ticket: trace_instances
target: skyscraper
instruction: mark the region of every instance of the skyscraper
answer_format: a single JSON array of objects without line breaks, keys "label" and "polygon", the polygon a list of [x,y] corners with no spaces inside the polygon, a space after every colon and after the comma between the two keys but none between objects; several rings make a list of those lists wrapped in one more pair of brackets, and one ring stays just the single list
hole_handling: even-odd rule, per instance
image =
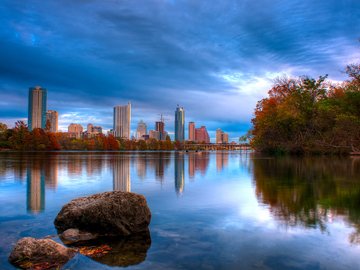
[{"label": "skyscraper", "polygon": [[224,143],[228,143],[228,134],[223,131],[219,128],[216,131],[216,143],[219,144]]},{"label": "skyscraper", "polygon": [[188,133],[189,131],[189,138],[188,136],[189,141],[195,141],[195,123],[193,122],[189,122],[188,131],[189,129]]},{"label": "skyscraper", "polygon": [[183,142],[185,137],[184,134],[185,134],[184,130],[185,116],[185,112],[183,108],[184,107],[179,107],[179,105],[178,105],[175,112],[175,141]]},{"label": "skyscraper", "polygon": [[120,106],[115,106],[114,109],[114,126],[113,128],[114,136],[117,137],[128,139],[130,139],[130,134],[131,128],[130,130],[131,118],[131,105],[129,101],[128,105]]},{"label": "skyscraper", "polygon": [[29,88],[29,92],[28,115],[28,126],[29,130],[33,130],[35,128],[45,128],[46,124],[47,99],[47,90],[44,88],[39,87],[41,86],[37,86]]},{"label": "skyscraper", "polygon": [[48,110],[46,114],[46,121],[49,121],[50,125],[50,132],[58,132],[58,111]]},{"label": "skyscraper", "polygon": [[142,121],[144,120],[140,120],[138,123],[137,127],[136,136],[137,139],[142,139],[144,135],[147,135],[147,126],[145,122]]},{"label": "skyscraper", "polygon": [[210,143],[210,139],[207,130],[205,126],[201,126],[200,128],[196,128],[195,131],[195,141],[199,143]]}]

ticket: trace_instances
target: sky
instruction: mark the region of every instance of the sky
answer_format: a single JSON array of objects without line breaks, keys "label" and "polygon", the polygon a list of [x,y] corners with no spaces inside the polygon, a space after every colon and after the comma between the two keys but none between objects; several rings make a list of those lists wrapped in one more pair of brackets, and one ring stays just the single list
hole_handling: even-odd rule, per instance
[{"label": "sky", "polygon": [[113,127],[113,106],[132,103],[132,131],[135,132],[137,123],[142,118],[147,124],[149,129],[154,129],[154,123],[163,113],[167,132],[174,134],[174,112],[178,103],[185,108],[186,134],[188,121],[195,121],[197,128],[205,124],[213,141],[216,129],[220,128],[229,133],[230,140],[236,140],[250,128],[256,102],[265,97],[272,85],[273,79],[284,74],[291,76],[309,75],[315,77],[328,74],[330,79],[337,81],[347,79],[343,71],[347,64],[360,62],[360,0],[223,0],[219,1],[203,0],[46,0],[0,0],[0,122],[13,126],[16,120],[27,120],[28,87],[40,85],[48,90],[48,109],[59,111],[59,129],[66,131],[69,123],[79,123],[85,126],[89,123],[102,126],[106,131]]}]

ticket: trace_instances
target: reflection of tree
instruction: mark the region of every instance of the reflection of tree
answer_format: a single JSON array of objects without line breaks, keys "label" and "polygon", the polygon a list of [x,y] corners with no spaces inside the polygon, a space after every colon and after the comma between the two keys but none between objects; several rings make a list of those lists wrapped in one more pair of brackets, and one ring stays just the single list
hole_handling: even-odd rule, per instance
[{"label": "reflection of tree", "polygon": [[[256,187],[256,193],[258,200],[270,206],[270,210],[277,219],[290,226],[295,225],[300,225],[308,227],[318,227],[322,230],[326,230],[326,224],[332,215],[345,216],[351,225],[360,228],[360,164],[354,165],[350,159],[330,157],[326,158],[287,158],[269,159],[254,159],[253,163],[254,179]],[[352,236],[354,240],[360,238]]]},{"label": "reflection of tree", "polygon": [[[2,178],[6,180],[5,175],[9,173],[14,175],[15,180],[21,182],[26,180],[27,174],[27,168],[26,159],[22,153],[1,153],[0,160],[0,182]],[[16,162],[11,161],[15,158]]]}]

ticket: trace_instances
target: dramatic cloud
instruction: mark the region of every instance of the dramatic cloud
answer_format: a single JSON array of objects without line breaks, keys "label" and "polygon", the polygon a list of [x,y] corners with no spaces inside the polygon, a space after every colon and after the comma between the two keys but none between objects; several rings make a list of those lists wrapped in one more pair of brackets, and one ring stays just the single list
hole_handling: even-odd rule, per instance
[{"label": "dramatic cloud", "polygon": [[234,139],[248,130],[256,101],[265,96],[273,78],[284,73],[295,76],[307,74],[313,76],[328,74],[332,80],[341,80],[345,78],[342,72],[346,64],[359,61],[360,13],[360,2],[356,0],[289,1],[259,0],[218,1],[182,0],[43,1],[3,0],[0,9],[0,121],[10,123],[17,119],[26,119],[28,87],[40,85],[48,89],[48,107],[60,112],[60,126],[64,130],[70,122],[78,122],[84,125],[90,122],[110,130],[112,123],[112,106],[132,101],[133,110],[133,131],[139,119],[145,120],[151,129],[161,113],[167,117],[167,130],[173,131],[174,110],[177,104],[184,106],[186,111],[186,119],[208,127],[212,138],[217,127],[230,132],[230,137]]}]

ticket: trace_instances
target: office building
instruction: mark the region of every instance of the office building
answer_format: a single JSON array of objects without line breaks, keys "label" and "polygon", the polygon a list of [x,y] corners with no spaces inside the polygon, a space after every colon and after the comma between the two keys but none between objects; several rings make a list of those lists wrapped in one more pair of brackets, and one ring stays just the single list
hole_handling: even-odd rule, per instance
[{"label": "office building", "polygon": [[147,126],[145,122],[142,121],[144,120],[140,120],[138,123],[136,133],[136,139],[144,139],[144,135],[147,135]]},{"label": "office building", "polygon": [[87,126],[87,130],[84,134],[84,136],[90,138],[95,137],[101,134],[102,134],[102,127],[100,126],[94,126],[93,124],[89,123]]},{"label": "office building", "polygon": [[46,123],[49,123],[50,126],[49,131],[52,132],[58,132],[58,112],[53,110],[48,110],[46,114]]},{"label": "office building", "polygon": [[47,101],[47,90],[44,88],[39,87],[41,86],[35,86],[37,87],[33,87],[29,88],[28,112],[28,127],[30,131],[36,128],[40,128],[45,129],[46,125],[46,121]]},{"label": "office building", "polygon": [[210,138],[208,134],[207,130],[205,126],[201,126],[200,128],[196,128],[195,131],[195,141],[199,143],[210,143]]},{"label": "office building", "polygon": [[228,134],[224,132],[219,128],[216,131],[216,142],[217,144],[221,144],[228,143],[229,140],[228,135]]},{"label": "office building", "polygon": [[195,123],[193,122],[189,122],[188,131],[189,135],[188,139],[190,139],[188,140],[194,142],[195,140]]},{"label": "office building", "polygon": [[70,137],[79,139],[80,138],[82,137],[83,129],[83,128],[80,124],[76,124],[72,123],[68,126],[68,133]]},{"label": "office building", "polygon": [[121,106],[115,106],[114,109],[113,128],[114,136],[118,138],[129,139],[130,139],[131,127],[130,129],[131,121],[131,106],[130,101],[127,105]]},{"label": "office building", "polygon": [[184,135],[185,133],[184,127],[185,121],[185,112],[183,108],[184,107],[179,107],[179,105],[178,105],[175,112],[175,141],[183,142],[185,137]]}]

